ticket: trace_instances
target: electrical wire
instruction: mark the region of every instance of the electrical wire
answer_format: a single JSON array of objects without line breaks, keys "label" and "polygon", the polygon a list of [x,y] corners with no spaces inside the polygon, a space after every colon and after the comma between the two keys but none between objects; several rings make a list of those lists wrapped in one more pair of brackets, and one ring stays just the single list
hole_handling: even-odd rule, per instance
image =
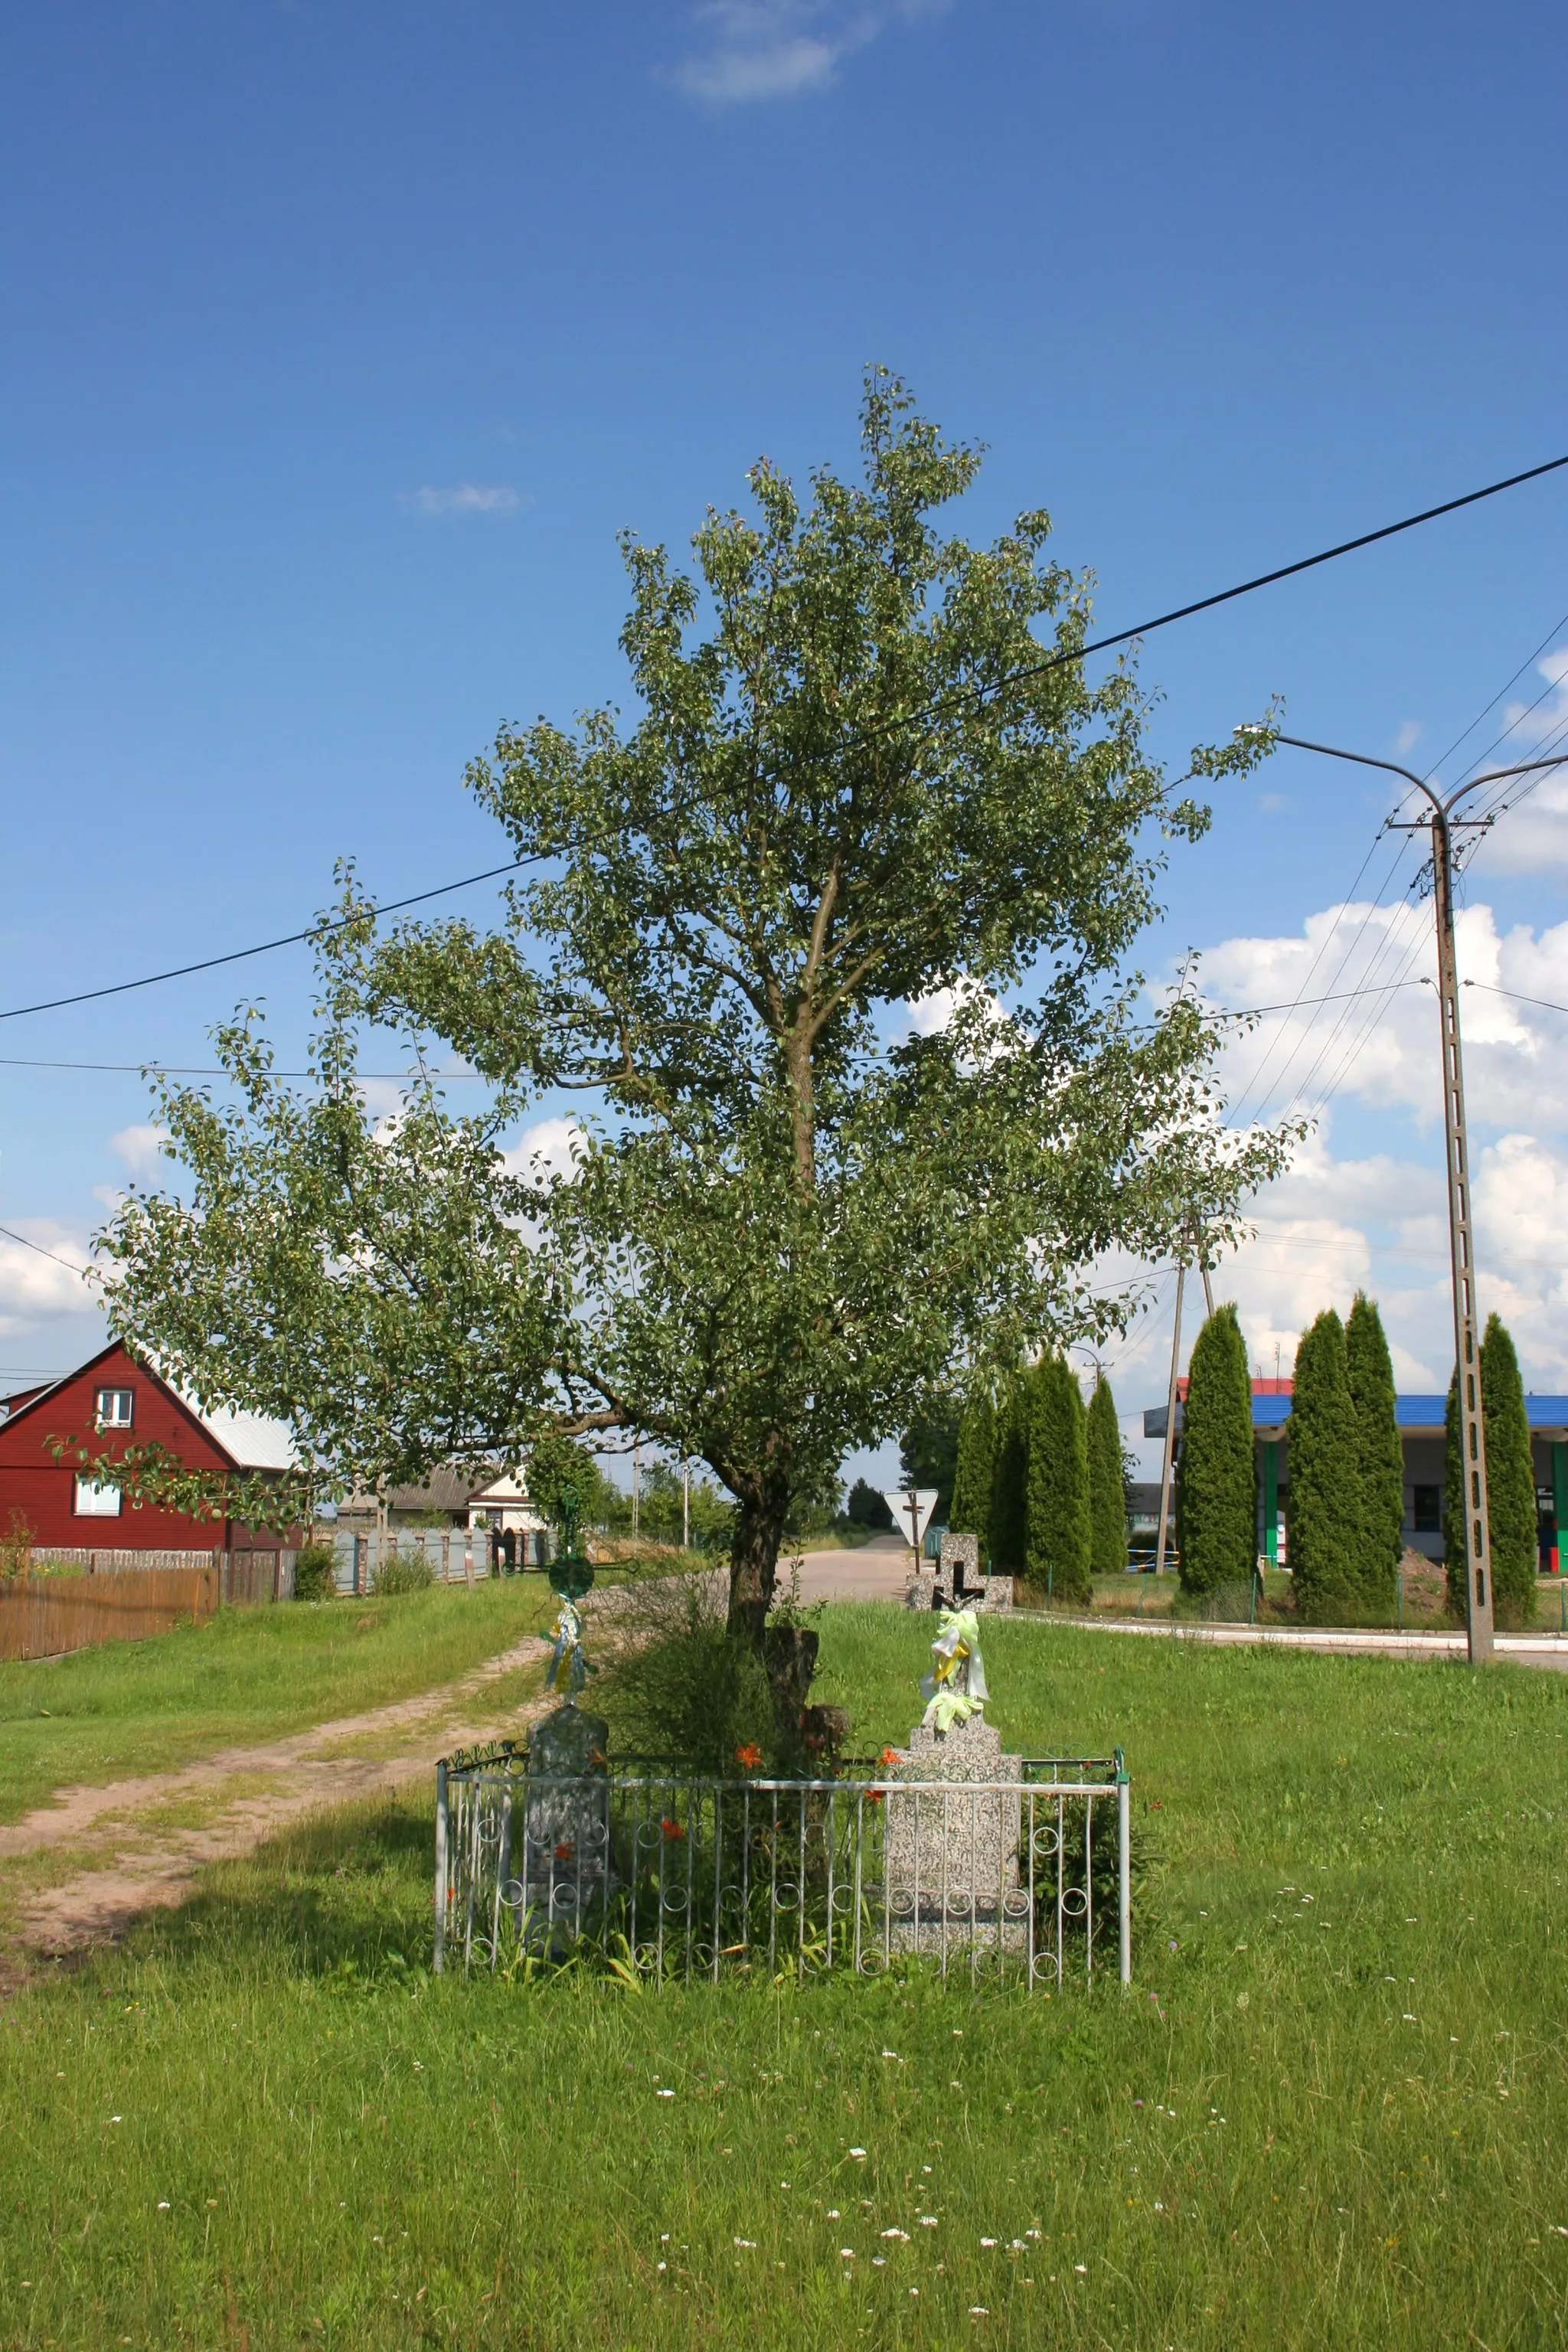
[{"label": "electrical wire", "polygon": [[0,1224],[0,1235],[23,1246],[79,1276],[92,1276],[96,1269],[77,1265],[60,1257],[54,1252],[34,1242],[7,1227]]},{"label": "electrical wire", "polygon": [[[1564,455],[1160,614],[1136,625],[1042,657],[988,682],[932,699],[930,703],[851,735],[845,749],[855,749],[891,730],[995,697],[1010,688],[1150,634],[1432,521],[1568,466],[1568,455]],[[170,970],[37,1003],[0,1010],[2,1021],[95,1001],[237,962],[288,946],[326,937],[358,918],[350,916],[318,920],[290,934]],[[563,852],[540,853],[374,908],[377,918],[499,877]]]}]

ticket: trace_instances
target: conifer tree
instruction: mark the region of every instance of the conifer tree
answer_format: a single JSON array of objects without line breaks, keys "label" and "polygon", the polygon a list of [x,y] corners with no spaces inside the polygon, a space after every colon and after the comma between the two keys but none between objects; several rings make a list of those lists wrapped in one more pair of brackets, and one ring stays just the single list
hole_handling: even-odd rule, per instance
[{"label": "conifer tree", "polygon": [[989,1549],[991,1508],[996,1441],[996,1411],[991,1396],[982,1391],[973,1395],[964,1408],[959,1425],[957,1461],[949,1525],[952,1532],[975,1534],[980,1542],[983,1564]]},{"label": "conifer tree", "polygon": [[1349,1384],[1343,1326],[1331,1307],[1320,1315],[1300,1339],[1295,1361],[1292,1406],[1285,1431],[1289,1459],[1289,1555],[1299,1613],[1310,1622],[1345,1622],[1362,1613],[1361,1571],[1364,1543],[1357,1421]]},{"label": "conifer tree", "polygon": [[1181,1581],[1187,1591],[1209,1594],[1224,1584],[1249,1583],[1257,1566],[1257,1489],[1250,1382],[1247,1349],[1234,1303],[1219,1306],[1203,1325],[1192,1353],[1175,1498]]},{"label": "conifer tree", "polygon": [[1092,1598],[1087,1418],[1078,1381],[1062,1357],[1045,1357],[1027,1380],[1026,1570],[1031,1582],[1049,1588],[1055,1600],[1087,1605]]},{"label": "conifer tree", "polygon": [[1026,1567],[1026,1541],[1027,1432],[1028,1394],[1027,1375],[1016,1376],[996,1411],[994,1468],[990,1502],[989,1552],[994,1571],[1022,1574]]},{"label": "conifer tree", "polygon": [[1356,1415],[1364,1541],[1361,1582],[1363,1600],[1373,1614],[1394,1610],[1397,1574],[1404,1549],[1404,1456],[1398,1428],[1394,1381],[1387,1343],[1377,1306],[1358,1290],[1345,1328],[1347,1375]]},{"label": "conifer tree", "polygon": [[1116,1575],[1128,1568],[1127,1517],[1120,1426],[1110,1384],[1102,1374],[1098,1377],[1087,1414],[1087,1433],[1092,1573]]},{"label": "conifer tree", "polygon": [[1533,1621],[1537,1607],[1538,1528],[1535,1485],[1526,1405],[1517,1353],[1509,1331],[1495,1312],[1489,1316],[1481,1347],[1481,1388],[1494,1610],[1500,1622],[1521,1625]]}]

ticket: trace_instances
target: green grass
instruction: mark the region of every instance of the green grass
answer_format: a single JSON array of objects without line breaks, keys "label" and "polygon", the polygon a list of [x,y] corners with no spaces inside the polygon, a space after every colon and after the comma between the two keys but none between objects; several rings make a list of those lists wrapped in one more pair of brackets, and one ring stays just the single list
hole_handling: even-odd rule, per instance
[{"label": "green grass", "polygon": [[[571,1974],[535,1989],[428,1979],[429,1816],[413,1805],[329,1816],[207,1879],[197,1900],[142,1929],[128,1952],[14,1999],[0,2027],[0,2344],[9,2347],[577,2347],[1045,2346],[1130,2347],[1544,2346],[1568,2336],[1568,2074],[1563,2040],[1565,1683],[1550,1673],[1201,1648],[1001,1622],[984,1629],[995,1719],[1009,1743],[1037,1753],[1127,1748],[1148,1879],[1130,1995],[1110,1983],[1045,1998],[906,1979],[634,1992]],[[844,1607],[826,1616],[821,1696],[855,1708],[857,1747],[908,1731],[929,1626],[897,1611]]]},{"label": "green grass", "polygon": [[225,1610],[213,1618],[142,1642],[113,1644],[44,1663],[0,1663],[0,1822],[14,1820],[61,1786],[174,1769],[227,1746],[277,1738],[314,1724],[410,1696],[455,1678],[546,1622],[553,1601],[542,1578],[481,1581],[474,1591],[450,1586],[400,1598]]}]

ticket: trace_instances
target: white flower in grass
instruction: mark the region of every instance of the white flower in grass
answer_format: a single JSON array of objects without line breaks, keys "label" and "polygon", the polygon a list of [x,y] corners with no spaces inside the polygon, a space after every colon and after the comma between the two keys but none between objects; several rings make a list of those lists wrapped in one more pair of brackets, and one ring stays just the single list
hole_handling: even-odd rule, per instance
[{"label": "white flower in grass", "polygon": [[885,2239],[909,2242],[909,2233],[897,2226],[893,2226],[881,2231],[880,2235]]},{"label": "white flower in grass", "polygon": [[737,2235],[733,2241],[736,2247],[751,2250],[755,2250],[756,2242],[750,2241]]},{"label": "white flower in grass", "polygon": [[868,2152],[862,2147],[852,2147],[847,2151],[852,2159],[864,2160]]},{"label": "white flower in grass", "polygon": [[982,2248],[994,2248],[998,2242],[993,2237],[982,2236],[979,2242]]}]

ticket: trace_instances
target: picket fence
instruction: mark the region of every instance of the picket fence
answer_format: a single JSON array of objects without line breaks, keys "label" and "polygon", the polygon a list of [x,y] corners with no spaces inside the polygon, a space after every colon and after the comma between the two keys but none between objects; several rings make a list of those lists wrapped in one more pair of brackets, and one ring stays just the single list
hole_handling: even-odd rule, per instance
[{"label": "picket fence", "polygon": [[214,1615],[221,1602],[219,1573],[209,1562],[207,1566],[110,1570],[80,1575],[26,1575],[0,1580],[0,1660],[38,1659],[119,1641],[138,1639]]}]

